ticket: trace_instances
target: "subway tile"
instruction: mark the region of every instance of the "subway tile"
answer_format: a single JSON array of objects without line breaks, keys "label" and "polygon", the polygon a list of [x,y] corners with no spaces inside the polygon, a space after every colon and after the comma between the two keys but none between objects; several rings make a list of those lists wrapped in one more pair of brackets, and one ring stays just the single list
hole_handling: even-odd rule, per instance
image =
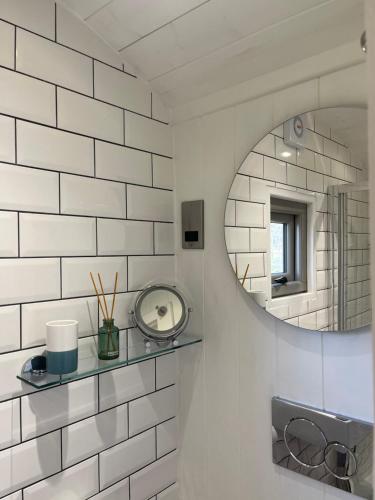
[{"label": "subway tile", "polygon": [[79,133],[85,135],[118,143],[123,145],[123,111],[112,106],[64,89],[58,88],[57,93],[58,123],[58,127],[67,130]]},{"label": "subway tile", "polygon": [[263,156],[259,154],[251,151],[242,164],[238,172],[245,175],[257,177],[262,178],[263,176]]},{"label": "subway tile", "polygon": [[0,161],[11,163],[15,163],[15,119],[5,116],[0,116]]},{"label": "subway tile", "polygon": [[101,487],[107,487],[136,471],[155,460],[155,429],[150,430],[115,446],[105,451],[100,454],[100,481]]},{"label": "subway tile", "polygon": [[324,188],[323,183],[323,176],[322,174],[309,171],[307,171],[307,189],[314,191],[321,192],[323,192]]},{"label": "subway tile", "polygon": [[275,148],[275,153],[276,158],[283,161],[287,161],[291,163],[296,164],[297,162],[297,152],[296,148],[291,147],[284,143],[284,140],[276,136],[275,141],[276,141]]},{"label": "subway tile", "polygon": [[1,375],[0,380],[0,401],[2,401],[17,397],[23,394],[35,392],[35,389],[30,385],[22,382],[17,377],[22,366],[30,357],[41,354],[43,352],[43,348],[35,348],[37,349],[23,350],[0,355],[0,371]]},{"label": "subway tile", "polygon": [[24,490],[24,500],[46,500],[79,499],[88,498],[97,493],[99,489],[98,478],[98,457],[94,457],[38,483]]},{"label": "subway tile", "polygon": [[151,186],[152,182],[151,154],[147,153],[122,146],[115,145],[96,140],[95,147],[96,169],[96,176],[101,178]]},{"label": "subway tile", "polygon": [[8,447],[13,446],[20,442],[21,438],[20,429],[20,403],[19,399],[15,399],[11,401],[7,401],[0,404],[0,450]]},{"label": "subway tile", "polygon": [[17,157],[18,163],[51,170],[86,175],[94,175],[94,155],[93,140],[85,137],[28,122],[17,121]]},{"label": "subway tile", "polygon": [[[133,326],[129,313],[135,300],[136,294],[134,293],[118,293],[117,296],[114,309],[114,317],[116,326],[120,329],[124,329]],[[108,296],[107,295],[106,299],[110,306],[112,305],[112,294]],[[100,309],[99,312],[99,320],[101,324],[103,320],[103,315]]]},{"label": "subway tile", "polygon": [[154,494],[166,489],[169,486],[176,482],[177,478],[177,452],[173,452],[165,457],[160,459],[131,476],[130,481],[131,500],[144,500],[151,497]]},{"label": "subway tile", "polygon": [[290,317],[289,313],[289,309],[288,304],[285,304],[281,305],[277,305],[268,307],[267,311],[278,319],[285,320]]},{"label": "subway tile", "polygon": [[316,171],[322,174],[326,175],[330,175],[331,171],[331,159],[327,157],[317,153],[315,153],[315,167]]},{"label": "subway tile", "polygon": [[176,352],[156,358],[156,389],[160,389],[167,386],[174,384],[177,380],[177,361]]},{"label": "subway tile", "polygon": [[94,414],[97,410],[98,403],[97,398],[97,377],[91,377],[86,379],[81,380],[68,384],[22,397],[21,403],[22,407],[22,433],[23,439],[28,439],[61,427]]},{"label": "subway tile", "polygon": [[325,155],[329,157],[334,159],[338,159],[338,144],[335,142],[327,138],[323,138],[323,150]]},{"label": "subway tile", "polygon": [[256,277],[260,277],[265,276],[264,253],[245,253],[243,254],[237,254],[237,270],[239,278],[243,278],[245,274],[248,263],[249,265],[248,274],[247,276],[251,278]]},{"label": "subway tile", "polygon": [[157,431],[157,459],[169,453],[177,448],[177,436],[178,430],[177,423],[177,419],[173,418],[157,426],[156,433]]},{"label": "subway tile", "polygon": [[50,299],[55,299],[60,297],[60,284],[59,259],[48,258],[36,259],[0,259],[0,283],[7,283],[7,287],[0,292],[0,304],[12,304],[16,303],[38,301]]},{"label": "subway tile", "polygon": [[22,500],[22,492],[21,490],[17,492],[5,497],[3,497],[3,500]]},{"label": "subway tile", "polygon": [[99,255],[130,255],[153,254],[153,226],[152,222],[134,221],[128,221],[105,219],[98,219],[98,251]]},{"label": "subway tile", "polygon": [[234,179],[229,192],[228,198],[235,200],[239,200],[248,201],[250,200],[250,182],[248,176],[239,175],[237,174]]},{"label": "subway tile", "polygon": [[14,69],[14,55],[15,47],[14,43],[15,39],[15,28],[6,22],[0,21],[0,44],[1,48],[0,57],[0,65],[13,69]]},{"label": "subway tile", "polygon": [[61,174],[61,212],[69,214],[86,215],[121,218],[126,218],[126,198],[124,185],[114,182],[70,175]]},{"label": "subway tile", "polygon": [[41,256],[54,256],[95,255],[96,251],[96,228],[95,219],[86,217],[73,217],[57,215],[27,214],[20,214],[20,257]]},{"label": "subway tile", "polygon": [[175,225],[168,223],[154,223],[155,245],[155,254],[175,254]]},{"label": "subway tile", "polygon": [[331,176],[335,177],[342,180],[345,180],[347,176],[346,175],[347,166],[344,164],[340,162],[335,160],[331,160]]},{"label": "subway tile", "polygon": [[1,236],[0,245],[0,257],[14,257],[18,256],[18,217],[16,212],[7,212],[3,211],[5,212],[0,212],[0,232]]},{"label": "subway tile", "polygon": [[274,187],[275,183],[272,181],[266,181],[262,179],[252,178],[248,181],[250,181],[250,201],[254,202],[263,203],[268,203],[270,199],[270,187]]},{"label": "subway tile", "polygon": [[53,172],[45,172],[22,167],[0,164],[0,208],[7,210],[31,211],[57,213],[59,208],[59,197],[58,174]]},{"label": "subway tile", "polygon": [[92,60],[88,57],[31,33],[23,30],[17,30],[16,70],[30,75],[85,94],[93,95],[93,88]]},{"label": "subway tile", "polygon": [[149,256],[145,257],[141,256],[130,256],[128,259],[128,282],[129,290],[138,290],[146,286],[149,282],[154,281],[167,282],[171,281],[173,282],[175,274],[174,265],[175,267],[175,261],[173,256]]},{"label": "subway tile", "polygon": [[235,200],[233,200],[227,199],[225,213],[225,226],[233,226],[236,224],[235,217]]},{"label": "subway tile", "polygon": [[238,226],[255,227],[264,227],[264,205],[262,204],[246,202],[242,202],[238,201],[236,204],[236,222]]},{"label": "subway tile", "polygon": [[172,485],[157,495],[157,500],[179,500],[178,489],[177,483]]},{"label": "subway tile", "polygon": [[246,227],[225,227],[225,238],[226,246],[228,253],[250,252],[250,229]]},{"label": "subway tile", "polygon": [[253,147],[254,152],[264,155],[275,157],[275,137],[271,134],[266,135],[261,141],[258,142],[254,148]]},{"label": "subway tile", "polygon": [[120,442],[126,440],[128,436],[127,405],[120,406],[71,425],[62,429],[62,450],[63,468],[68,467]]},{"label": "subway tile", "polygon": [[319,153],[323,153],[323,144],[324,140],[323,137],[315,133],[310,130],[306,129],[305,131],[305,135],[306,147],[311,150]]},{"label": "subway tile", "polygon": [[269,234],[268,229],[264,229],[250,228],[250,252],[267,252],[269,245],[269,238],[270,238]]},{"label": "subway tile", "polygon": [[324,136],[329,138],[331,135],[331,130],[329,124],[325,123],[319,113],[315,113],[315,122],[314,131]]},{"label": "subway tile", "polygon": [[126,257],[91,257],[82,258],[62,258],[62,291],[63,297],[69,297],[90,295],[94,295],[95,291],[92,284],[89,273],[92,272],[96,281],[98,281],[97,274],[100,273],[102,278],[104,293],[111,293],[113,289],[115,273],[119,272],[118,288],[118,292],[122,292],[126,291]]},{"label": "subway tile", "polygon": [[72,299],[24,304],[22,307],[22,348],[45,344],[46,338],[46,323],[57,318],[65,318],[79,321],[78,330],[79,337],[89,336],[95,334],[98,328],[98,306],[96,297],[85,297],[87,298]]},{"label": "subway tile", "polygon": [[136,78],[125,73],[112,68],[99,62],[95,61],[94,71],[95,79],[95,98],[102,100],[121,107],[147,116],[151,116],[151,92],[147,84],[140,79]]},{"label": "subway tile", "polygon": [[297,151],[297,163],[298,165],[310,170],[315,170],[315,153],[305,148],[304,148]]},{"label": "subway tile", "polygon": [[172,386],[136,400],[129,403],[129,435],[131,436],[137,434],[166,420],[176,416],[177,410],[177,395],[175,386]]},{"label": "subway tile", "polygon": [[0,347],[0,353],[12,351],[16,350],[20,348],[20,305],[15,305],[13,306],[6,306],[0,307],[0,332],[7,332],[1,336]]},{"label": "subway tile", "polygon": [[264,178],[267,179],[286,184],[287,182],[286,170],[286,166],[285,162],[272,158],[264,157]]},{"label": "subway tile", "polygon": [[129,500],[129,479],[125,479],[117,483],[91,498],[91,500]]},{"label": "subway tile", "polygon": [[55,32],[55,11],[54,4],[48,0],[2,0],[1,5],[1,18],[12,23],[43,36],[54,40]]},{"label": "subway tile", "polygon": [[100,411],[104,410],[144,395],[151,392],[155,389],[155,360],[149,360],[144,362],[132,365],[101,374],[99,376]]},{"label": "subway tile", "polygon": [[169,126],[151,119],[126,111],[125,112],[125,145],[166,156],[172,156],[172,141],[171,130]]},{"label": "subway tile", "polygon": [[306,170],[303,168],[288,164],[287,167],[287,183],[288,185],[302,188],[306,189]]},{"label": "subway tile", "polygon": [[55,105],[55,87],[52,85],[4,68],[0,68],[0,113],[6,114],[54,126],[56,122]]},{"label": "subway tile", "polygon": [[133,219],[148,220],[169,222],[174,220],[174,202],[173,193],[169,191],[138,186],[128,185],[127,188],[127,210],[128,218]]},{"label": "subway tile", "polygon": [[71,47],[92,57],[122,69],[122,63],[118,55],[84,23],[61,5],[57,4],[57,42],[67,46]]},{"label": "subway tile", "polygon": [[317,311],[317,329],[321,329],[326,327],[329,326],[329,310],[327,309],[324,309]]},{"label": "subway tile", "polygon": [[153,165],[153,186],[156,187],[168,189],[174,189],[174,177],[173,160],[171,159],[155,155],[154,154],[152,159]]},{"label": "subway tile", "polygon": [[[5,495],[21,488],[52,474],[57,473],[60,469],[60,432],[55,432],[27,442],[6,450],[0,452],[0,475],[1,479],[0,488],[0,495]],[[30,498],[27,495],[23,498]]]}]

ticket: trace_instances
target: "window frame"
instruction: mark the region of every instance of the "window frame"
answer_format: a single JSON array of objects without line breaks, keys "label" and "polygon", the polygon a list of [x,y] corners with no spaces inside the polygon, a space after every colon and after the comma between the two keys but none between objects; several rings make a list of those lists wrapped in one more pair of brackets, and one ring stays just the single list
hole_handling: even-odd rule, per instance
[{"label": "window frame", "polygon": [[[283,223],[286,228],[286,244],[284,261],[286,266],[286,271],[282,273],[275,273],[271,275],[272,298],[282,297],[284,296],[307,292],[308,288],[307,275],[307,222],[308,205],[305,203],[288,199],[282,199],[275,196],[271,196],[270,205],[270,222]],[[276,279],[286,275],[288,281],[284,284],[275,283]]]}]

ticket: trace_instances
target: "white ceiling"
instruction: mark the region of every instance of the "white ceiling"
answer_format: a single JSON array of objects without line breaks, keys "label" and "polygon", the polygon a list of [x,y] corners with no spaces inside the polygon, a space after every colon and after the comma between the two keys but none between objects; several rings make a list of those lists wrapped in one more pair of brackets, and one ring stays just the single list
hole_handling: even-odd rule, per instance
[{"label": "white ceiling", "polygon": [[80,17],[119,53],[124,62],[129,63],[157,90],[168,105],[175,106],[261,75],[354,40],[358,40],[363,29],[363,0],[61,0],[61,2]]}]

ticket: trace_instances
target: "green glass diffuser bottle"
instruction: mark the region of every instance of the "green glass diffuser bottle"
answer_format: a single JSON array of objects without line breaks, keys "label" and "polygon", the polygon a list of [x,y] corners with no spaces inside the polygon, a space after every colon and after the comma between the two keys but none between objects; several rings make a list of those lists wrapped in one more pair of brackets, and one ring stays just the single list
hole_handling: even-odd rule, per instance
[{"label": "green glass diffuser bottle", "polygon": [[103,325],[99,328],[98,335],[98,358],[104,360],[108,360],[115,359],[119,357],[119,328],[114,325],[114,319],[110,318],[108,319],[103,319]]},{"label": "green glass diffuser bottle", "polygon": [[[91,272],[90,275],[98,300],[99,305],[103,315],[103,325],[99,328],[98,335],[98,344],[97,346],[98,358],[102,360],[111,360],[119,357],[119,328],[114,323],[113,315],[117,290],[118,274],[116,271],[111,311],[109,315],[106,298],[104,293],[104,289],[100,273],[98,273],[98,277],[101,291],[101,296],[100,296],[94,279]],[[101,300],[102,296],[104,308]]]}]

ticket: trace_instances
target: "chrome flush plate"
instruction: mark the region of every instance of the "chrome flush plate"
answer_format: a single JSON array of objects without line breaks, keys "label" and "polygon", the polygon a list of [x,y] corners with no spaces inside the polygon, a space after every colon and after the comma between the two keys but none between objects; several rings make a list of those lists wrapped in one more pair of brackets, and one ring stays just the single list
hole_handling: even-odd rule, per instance
[{"label": "chrome flush plate", "polygon": [[372,481],[373,424],[320,410],[279,398],[275,396],[272,400],[272,420],[273,462],[280,466],[345,491],[367,499],[373,499]]}]

